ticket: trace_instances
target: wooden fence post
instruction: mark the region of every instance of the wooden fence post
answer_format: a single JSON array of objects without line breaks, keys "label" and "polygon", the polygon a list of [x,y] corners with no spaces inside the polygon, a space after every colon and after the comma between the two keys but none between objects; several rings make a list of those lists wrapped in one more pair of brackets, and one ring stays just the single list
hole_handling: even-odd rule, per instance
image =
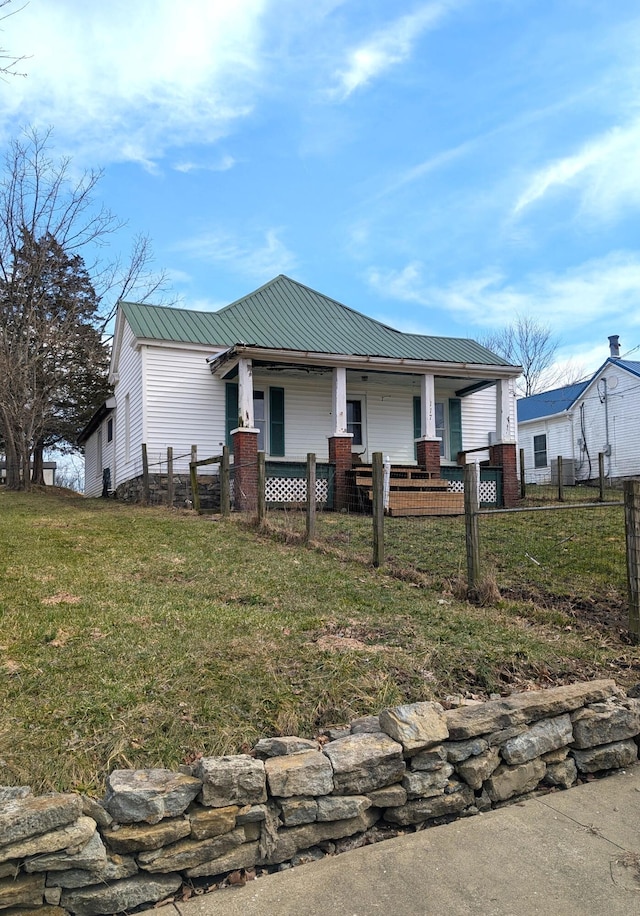
[{"label": "wooden fence post", "polygon": [[313,453],[307,453],[306,481],[306,495],[307,499],[306,512],[306,539],[307,543],[311,541],[315,538],[316,528],[316,455]]},{"label": "wooden fence post", "polygon": [[189,466],[190,472],[190,484],[192,499],[192,508],[198,513],[200,513],[200,497],[197,476],[197,464],[195,461],[191,461]]},{"label": "wooden fence post", "polygon": [[598,453],[599,479],[599,500],[604,502],[605,494],[605,481],[604,460],[605,456],[603,452]]},{"label": "wooden fence post", "polygon": [[564,502],[563,459],[560,455],[557,458],[558,487],[558,497],[559,501]]},{"label": "wooden fence post", "polygon": [[479,584],[480,572],[479,538],[478,519],[478,500],[477,473],[475,464],[466,464],[464,468],[464,498],[466,553],[467,557],[467,589],[469,594],[473,593]]},{"label": "wooden fence post", "polygon": [[192,507],[199,512],[200,504],[197,480],[197,445],[192,445],[189,469],[190,471],[190,483]]},{"label": "wooden fence post", "polygon": [[384,480],[383,457],[382,452],[374,452],[372,456],[372,482],[373,524],[373,565],[380,568],[384,563]]},{"label": "wooden fence post", "polygon": [[230,470],[229,449],[227,445],[223,445],[222,458],[220,469],[220,506],[222,516],[227,517],[230,515]]},{"label": "wooden fence post", "polygon": [[149,474],[148,457],[146,443],[142,443],[142,504],[148,506],[150,499]]},{"label": "wooden fence post", "polygon": [[266,515],[266,463],[264,451],[258,451],[257,458],[257,520],[260,527],[264,526]]},{"label": "wooden fence post", "polygon": [[525,467],[525,454],[524,449],[520,448],[519,453],[520,475],[520,496],[523,501],[526,497]]},{"label": "wooden fence post", "polygon": [[172,447],[167,447],[167,505],[172,508],[174,501],[174,476],[173,453]]},{"label": "wooden fence post", "polygon": [[632,639],[636,644],[640,642],[640,481],[634,480],[624,480],[624,491],[625,521],[629,614],[629,629]]}]

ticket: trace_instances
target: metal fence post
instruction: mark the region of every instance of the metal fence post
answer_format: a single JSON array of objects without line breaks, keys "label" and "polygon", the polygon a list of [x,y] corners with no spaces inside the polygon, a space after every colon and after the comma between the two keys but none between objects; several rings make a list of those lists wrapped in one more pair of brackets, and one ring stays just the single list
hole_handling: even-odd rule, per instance
[{"label": "metal fence post", "polygon": [[564,501],[563,458],[560,454],[557,458],[558,488],[558,498],[560,502]]},{"label": "metal fence post", "polygon": [[230,514],[230,471],[229,448],[225,444],[222,451],[222,459],[220,467],[220,502],[221,514],[227,518]]},{"label": "metal fence post", "polygon": [[626,546],[628,589],[629,617],[629,629],[632,640],[636,643],[640,642],[640,481],[634,480],[624,480],[624,494]]},{"label": "metal fence post", "polygon": [[465,529],[467,564],[467,589],[470,594],[478,587],[480,576],[479,535],[478,522],[478,499],[477,474],[475,464],[466,464],[464,468],[464,495]]},{"label": "metal fence post", "polygon": [[605,500],[605,476],[604,463],[605,455],[602,451],[598,455],[599,477],[599,498],[601,502]]},{"label": "metal fence post", "polygon": [[316,455],[313,453],[307,453],[306,481],[306,497],[307,501],[306,512],[306,539],[308,543],[315,538],[316,526]]},{"label": "metal fence post", "polygon": [[523,501],[526,497],[525,467],[525,454],[524,449],[521,448],[519,451],[520,475],[520,496]]},{"label": "metal fence post", "polygon": [[257,458],[257,520],[260,527],[264,525],[266,517],[266,460],[264,451],[258,451]]},{"label": "metal fence post", "polygon": [[372,495],[373,511],[373,565],[380,568],[384,563],[384,481],[383,456],[381,452],[375,452],[372,456]]}]

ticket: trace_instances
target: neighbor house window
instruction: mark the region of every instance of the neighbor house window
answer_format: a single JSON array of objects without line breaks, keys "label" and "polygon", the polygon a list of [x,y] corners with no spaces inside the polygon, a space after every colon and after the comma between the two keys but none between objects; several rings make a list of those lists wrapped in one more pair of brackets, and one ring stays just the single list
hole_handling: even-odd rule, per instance
[{"label": "neighbor house window", "polygon": [[113,438],[113,420],[114,419],[110,418],[107,423],[107,442],[112,442]]},{"label": "neighbor house window", "polygon": [[546,434],[533,436],[534,466],[536,468],[547,467],[547,439]]},{"label": "neighbor house window", "polygon": [[352,442],[353,445],[363,445],[362,413],[362,402],[359,400],[347,400],[347,431],[353,435]]}]

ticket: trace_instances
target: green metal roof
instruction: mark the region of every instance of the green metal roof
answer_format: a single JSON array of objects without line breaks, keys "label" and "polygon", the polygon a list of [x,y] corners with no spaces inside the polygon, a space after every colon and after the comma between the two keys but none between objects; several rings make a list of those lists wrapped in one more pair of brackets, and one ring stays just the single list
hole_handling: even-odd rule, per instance
[{"label": "green metal roof", "polygon": [[196,343],[225,348],[241,343],[267,348],[337,354],[507,366],[508,363],[471,339],[440,337],[403,333],[385,325],[283,275],[279,276],[255,291],[216,312],[201,312],[127,302],[120,302],[122,310],[136,337],[143,339]]}]

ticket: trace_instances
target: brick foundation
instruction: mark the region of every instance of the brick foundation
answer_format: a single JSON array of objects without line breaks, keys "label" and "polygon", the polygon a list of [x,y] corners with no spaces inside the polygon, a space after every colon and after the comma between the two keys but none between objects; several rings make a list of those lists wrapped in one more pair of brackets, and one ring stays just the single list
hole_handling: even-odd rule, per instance
[{"label": "brick foundation", "polygon": [[503,472],[503,503],[506,508],[514,507],[518,502],[520,495],[520,490],[517,472],[516,445],[513,443],[501,443],[490,447],[490,462],[492,466],[501,467]]},{"label": "brick foundation", "polygon": [[234,460],[233,466],[234,494],[234,507],[240,511],[257,512],[258,482],[257,461],[258,431],[236,430],[232,432]]},{"label": "brick foundation", "polygon": [[334,509],[339,510],[348,507],[348,482],[346,472],[352,468],[352,436],[337,436],[329,438],[329,462],[334,465],[335,470],[334,485]]},{"label": "brick foundation", "polygon": [[417,461],[419,466],[437,477],[440,477],[440,440],[431,440],[421,439],[416,442],[417,448]]}]

